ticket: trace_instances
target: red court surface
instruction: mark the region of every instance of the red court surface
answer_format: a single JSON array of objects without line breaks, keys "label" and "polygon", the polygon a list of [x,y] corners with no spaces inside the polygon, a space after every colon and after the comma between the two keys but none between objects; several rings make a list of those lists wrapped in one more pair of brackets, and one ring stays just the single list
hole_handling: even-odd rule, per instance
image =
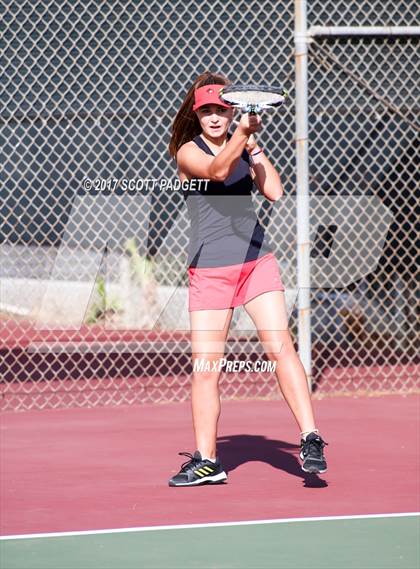
[{"label": "red court surface", "polygon": [[177,456],[177,451],[194,451],[189,403],[163,404],[108,408],[53,410],[17,413],[5,411],[1,416],[1,534],[5,535],[162,525],[342,515],[354,515],[419,511],[419,436],[420,398],[415,395],[354,398],[329,398],[313,401],[321,433],[329,444],[326,448],[329,470],[323,476],[307,475],[301,470],[298,455],[298,430],[285,401],[223,401],[219,431],[218,450],[229,476],[228,484],[190,488],[169,488],[166,480],[178,470],[185,458]]}]

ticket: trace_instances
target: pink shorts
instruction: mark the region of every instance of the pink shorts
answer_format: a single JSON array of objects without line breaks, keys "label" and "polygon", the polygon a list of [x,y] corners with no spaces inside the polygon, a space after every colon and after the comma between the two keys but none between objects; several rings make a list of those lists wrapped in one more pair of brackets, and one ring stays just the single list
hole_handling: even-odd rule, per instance
[{"label": "pink shorts", "polygon": [[239,264],[210,268],[189,268],[189,311],[212,309],[223,309],[235,307],[246,303],[253,298],[265,292],[276,290],[284,291],[285,289],[280,276],[277,261],[271,252],[257,259]]}]

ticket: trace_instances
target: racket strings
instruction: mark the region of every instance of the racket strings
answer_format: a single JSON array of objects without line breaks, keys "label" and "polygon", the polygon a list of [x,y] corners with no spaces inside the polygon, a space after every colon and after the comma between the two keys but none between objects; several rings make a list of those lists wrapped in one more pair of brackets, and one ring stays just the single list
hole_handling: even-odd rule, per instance
[{"label": "racket strings", "polygon": [[256,105],[270,105],[283,102],[286,98],[282,95],[277,93],[270,93],[250,90],[248,91],[242,91],[234,91],[224,94],[224,99],[234,104],[245,105],[249,104]]}]

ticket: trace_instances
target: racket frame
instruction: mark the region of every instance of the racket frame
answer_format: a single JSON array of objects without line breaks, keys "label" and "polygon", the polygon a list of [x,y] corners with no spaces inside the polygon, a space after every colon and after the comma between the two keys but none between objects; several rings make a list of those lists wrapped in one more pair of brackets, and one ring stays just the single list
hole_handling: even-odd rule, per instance
[{"label": "racket frame", "polygon": [[[285,104],[288,98],[288,92],[286,89],[278,87],[270,87],[266,85],[246,84],[232,84],[222,88],[220,91],[219,96],[227,103],[233,107],[239,108],[244,112],[251,114],[256,114],[267,108],[277,107]],[[242,91],[255,91],[269,93],[274,93],[283,97],[283,99],[272,103],[235,103],[225,98],[224,95],[233,92],[240,92]]]}]

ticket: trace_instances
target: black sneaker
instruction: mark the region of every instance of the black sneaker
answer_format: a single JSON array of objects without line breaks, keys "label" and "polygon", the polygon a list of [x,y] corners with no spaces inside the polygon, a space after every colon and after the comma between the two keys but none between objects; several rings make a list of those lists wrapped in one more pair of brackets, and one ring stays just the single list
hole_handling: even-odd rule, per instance
[{"label": "black sneaker", "polygon": [[189,457],[188,461],[182,464],[180,472],[171,478],[168,482],[169,486],[193,486],[207,484],[215,484],[220,483],[227,479],[227,475],[224,471],[220,463],[219,458],[217,458],[215,463],[209,460],[203,460],[199,451],[195,451],[194,455],[186,452],[177,453]]},{"label": "black sneaker", "polygon": [[309,473],[324,473],[327,469],[327,464],[323,452],[323,448],[329,443],[324,442],[321,436],[314,432],[307,434],[306,440],[301,439],[301,448],[300,457],[303,461],[302,470]]}]

